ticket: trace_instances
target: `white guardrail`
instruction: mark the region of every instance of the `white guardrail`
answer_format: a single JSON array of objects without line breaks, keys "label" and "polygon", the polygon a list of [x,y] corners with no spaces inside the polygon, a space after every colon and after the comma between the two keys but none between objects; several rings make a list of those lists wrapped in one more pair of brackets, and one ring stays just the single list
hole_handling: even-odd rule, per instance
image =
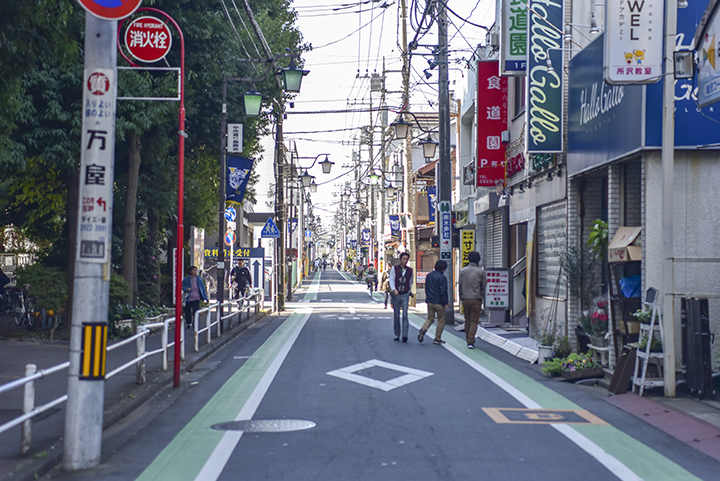
[{"label": "white guardrail", "polygon": [[[168,370],[169,353],[174,348],[175,342],[170,340],[171,327],[175,322],[175,316],[159,321],[163,316],[147,319],[151,322],[137,326],[137,334],[106,347],[108,352],[135,341],[136,345],[136,357],[107,373],[105,377],[105,381],[136,364],[136,376],[138,385],[146,382],[145,359],[160,353],[162,361],[162,370]],[[30,450],[32,437],[32,419],[67,400],[68,395],[66,394],[40,406],[35,406],[35,381],[68,368],[70,362],[65,362],[49,368],[38,370],[36,364],[26,364],[25,377],[0,386],[0,394],[24,387],[23,408],[23,415],[0,425],[0,434],[22,423],[21,451],[24,455]],[[247,311],[247,317],[250,318],[251,308],[257,315],[264,307],[264,290],[260,288],[253,288],[242,298],[227,301],[222,304],[223,309],[227,308],[227,314],[220,316],[221,311],[217,302],[197,311],[194,317],[194,351],[199,352],[199,335],[203,332],[207,332],[207,343],[211,343],[211,328],[216,327],[216,337],[220,337],[220,320],[228,320],[228,330],[231,326],[232,317],[238,314],[238,325],[242,318],[243,309]],[[146,340],[149,335],[157,331],[161,331],[161,348],[146,352]],[[208,321],[203,329],[199,329],[199,316],[206,313]],[[181,359],[185,358],[184,328],[181,332]]]}]

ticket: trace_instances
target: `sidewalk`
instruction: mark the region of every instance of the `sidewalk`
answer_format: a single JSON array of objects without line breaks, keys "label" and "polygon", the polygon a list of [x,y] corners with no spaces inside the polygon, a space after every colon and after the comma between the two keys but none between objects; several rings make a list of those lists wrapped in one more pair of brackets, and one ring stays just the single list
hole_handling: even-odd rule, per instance
[{"label": "sidewalk", "polygon": [[[21,425],[0,434],[0,478],[17,480],[36,479],[61,462],[65,419],[65,403],[34,418],[31,452],[22,457],[20,453]],[[117,423],[173,382],[173,357],[171,352],[168,362],[168,370],[162,371],[161,355],[153,355],[146,360],[146,382],[141,385],[136,384],[136,367],[130,367],[105,382],[105,399],[103,423],[103,431]],[[67,361],[69,357],[69,341],[51,341],[4,339],[0,331],[0,385],[25,376],[25,364],[35,363],[39,369],[51,367]],[[255,315],[243,314],[239,326],[237,316],[233,317],[230,330],[226,329],[221,337],[217,337],[214,327],[211,343],[207,344],[206,332],[201,334],[199,352],[194,352],[194,338],[192,330],[185,330],[185,358],[181,365],[181,373],[187,373],[202,361],[234,339],[250,326],[266,316],[266,311]],[[67,393],[68,376],[66,369],[35,382],[36,396],[36,405],[44,404]],[[23,389],[19,388],[0,395],[0,422],[6,422],[22,414]],[[136,344],[132,342],[108,353],[106,372],[110,372],[136,356]],[[157,333],[147,338],[147,352],[161,347],[161,335]],[[200,328],[205,325],[201,317]],[[175,332],[171,328],[170,337]]]}]

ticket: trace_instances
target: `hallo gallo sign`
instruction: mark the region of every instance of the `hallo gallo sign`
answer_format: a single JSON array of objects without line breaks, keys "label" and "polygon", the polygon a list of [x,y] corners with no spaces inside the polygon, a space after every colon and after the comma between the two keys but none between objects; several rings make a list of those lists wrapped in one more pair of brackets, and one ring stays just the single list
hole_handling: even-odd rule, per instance
[{"label": "hallo gallo sign", "polygon": [[653,83],[659,81],[662,75],[663,29],[663,0],[606,0],[605,42],[604,75],[606,81],[611,84]]},{"label": "hallo gallo sign", "polygon": [[[527,152],[534,153],[562,152],[563,148],[562,136],[563,122],[563,81],[562,77],[563,67],[562,37],[563,27],[563,1],[541,0],[530,0],[528,20],[528,56],[527,123]],[[554,70],[549,72],[547,62],[549,58]]]}]

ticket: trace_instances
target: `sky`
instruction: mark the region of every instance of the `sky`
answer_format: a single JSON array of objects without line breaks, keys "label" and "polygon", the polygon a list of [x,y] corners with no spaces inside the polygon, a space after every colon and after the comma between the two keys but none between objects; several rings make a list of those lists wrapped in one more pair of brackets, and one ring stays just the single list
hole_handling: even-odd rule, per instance
[{"label": "sky", "polygon": [[[301,91],[295,98],[283,127],[286,144],[297,149],[301,166],[308,168],[319,154],[322,162],[326,153],[334,164],[331,174],[323,174],[318,163],[310,171],[319,187],[312,197],[315,213],[323,218],[323,226],[328,227],[337,208],[338,195],[345,181],[353,179],[353,174],[340,176],[349,171],[353,150],[357,150],[360,128],[371,124],[369,105],[379,106],[380,94],[370,92],[370,76],[374,73],[382,75],[384,62],[386,72],[386,90],[398,92],[402,88],[400,47],[399,4],[397,0],[367,0],[357,3],[337,3],[331,0],[297,0],[291,4],[298,13],[298,25],[306,43],[312,44],[313,50],[303,54],[304,68],[310,71],[303,81]],[[462,21],[458,16],[480,25],[491,27],[495,17],[495,0],[447,0],[447,6],[459,16],[449,13],[450,63],[451,88],[462,92],[460,71],[476,46],[485,42],[485,31]],[[427,57],[414,56],[412,60],[411,89],[411,109],[415,111],[437,111],[437,67],[427,81],[422,71],[428,67]],[[421,46],[437,44],[437,22],[420,40],[417,53],[430,53],[430,49]],[[409,16],[407,29],[409,42],[416,35],[410,20],[413,8],[424,7],[426,0],[408,1]],[[389,93],[386,101],[389,107],[400,105],[400,93]],[[380,124],[376,112],[372,122]],[[271,157],[271,149],[266,151],[265,157]],[[453,87],[453,78],[459,83]]]}]

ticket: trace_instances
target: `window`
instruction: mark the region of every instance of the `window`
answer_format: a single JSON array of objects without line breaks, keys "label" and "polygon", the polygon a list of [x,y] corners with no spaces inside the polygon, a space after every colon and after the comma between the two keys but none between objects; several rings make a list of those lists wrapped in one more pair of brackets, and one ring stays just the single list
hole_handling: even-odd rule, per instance
[{"label": "window", "polygon": [[565,290],[559,288],[562,284],[559,279],[560,273],[560,257],[565,248],[567,231],[566,218],[566,201],[556,203],[538,208],[537,225],[538,240],[537,251],[537,274],[538,278],[537,287],[538,296],[554,298],[565,298]]},{"label": "window", "polygon": [[514,116],[520,115],[525,109],[525,98],[526,76],[515,76],[514,79]]}]

